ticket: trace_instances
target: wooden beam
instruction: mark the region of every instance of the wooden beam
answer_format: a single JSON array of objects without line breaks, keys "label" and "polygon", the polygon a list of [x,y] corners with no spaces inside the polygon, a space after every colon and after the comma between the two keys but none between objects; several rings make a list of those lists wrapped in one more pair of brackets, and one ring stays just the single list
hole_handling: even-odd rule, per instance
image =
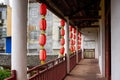
[{"label": "wooden beam", "polygon": [[29,0],[29,3],[34,3],[38,1],[39,0]]},{"label": "wooden beam", "polygon": [[78,25],[78,28],[92,28],[90,27],[95,28],[99,27],[99,25],[90,25],[82,26]]},{"label": "wooden beam", "polygon": [[[48,9],[60,18],[64,19],[64,14],[56,7],[57,6],[53,4],[55,3],[49,2],[52,0],[45,1],[47,0],[36,0],[40,3],[45,3],[47,5],[47,9]],[[53,8],[53,6],[54,6],[54,7]]]},{"label": "wooden beam", "polygon": [[97,20],[101,18],[101,16],[97,16],[99,17],[73,17],[69,19],[74,20],[76,21],[77,20],[83,21],[81,20]]},{"label": "wooden beam", "polygon": [[62,0],[65,5],[68,9],[70,9],[70,5],[65,1],[67,0]]},{"label": "wooden beam", "polygon": [[78,8],[78,5],[77,2],[78,4],[77,0],[73,0],[75,7]]},{"label": "wooden beam", "polygon": [[73,16],[78,13],[82,10],[85,9],[94,4],[92,1],[91,3],[87,4],[83,7],[82,8],[78,8],[75,12],[73,12],[68,16]]}]

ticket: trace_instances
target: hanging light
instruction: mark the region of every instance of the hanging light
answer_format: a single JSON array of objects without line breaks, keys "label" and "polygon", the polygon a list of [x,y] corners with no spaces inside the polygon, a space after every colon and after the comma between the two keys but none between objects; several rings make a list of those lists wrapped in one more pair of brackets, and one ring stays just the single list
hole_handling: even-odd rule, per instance
[{"label": "hanging light", "polygon": [[62,28],[60,32],[62,37],[63,36],[65,35],[65,30]]},{"label": "hanging light", "polygon": [[46,35],[45,34],[41,34],[39,37],[39,43],[42,47],[43,46],[46,44]]},{"label": "hanging light", "polygon": [[43,3],[41,3],[40,6],[40,14],[42,15],[46,15],[47,9],[46,10],[46,5]]},{"label": "hanging light", "polygon": [[64,27],[65,23],[65,22],[62,18],[60,22],[62,24],[60,25]]},{"label": "hanging light", "polygon": [[76,39],[76,35],[75,34],[73,38]]},{"label": "hanging light", "polygon": [[76,29],[74,27],[74,33],[76,33]]},{"label": "hanging light", "polygon": [[40,30],[46,30],[46,20],[45,19],[41,19],[40,22]]},{"label": "hanging light", "polygon": [[64,47],[61,47],[60,52],[63,56],[64,53]]},{"label": "hanging light", "polygon": [[70,46],[70,51],[73,52],[73,46]]},{"label": "hanging light", "polygon": [[64,52],[64,48],[65,40],[64,38],[65,32],[64,28],[65,22],[63,19],[61,19],[60,24],[61,28],[60,32],[61,38],[60,43],[62,47],[61,46],[60,52],[60,56],[63,56]]},{"label": "hanging light", "polygon": [[74,44],[72,39],[71,41],[70,39],[70,45],[73,45]]},{"label": "hanging light", "polygon": [[69,37],[70,38],[74,37],[73,36],[73,33],[70,32]]},{"label": "hanging light", "polygon": [[72,26],[69,26],[69,31],[72,31]]},{"label": "hanging light", "polygon": [[65,43],[65,39],[63,38],[62,37],[60,41],[61,45],[64,45]]},{"label": "hanging light", "polygon": [[39,41],[40,49],[41,49],[39,53],[39,59],[41,60],[41,64],[44,64],[46,59],[46,49],[45,51],[44,46],[46,43],[46,37],[45,33],[46,27],[46,21],[45,17],[47,12],[46,5],[43,3],[41,3],[40,6],[40,14],[41,14],[40,27],[41,33],[39,37]]},{"label": "hanging light", "polygon": [[45,61],[46,59],[46,51],[47,50],[43,49],[39,51],[39,56],[40,54],[39,58],[40,60]]}]

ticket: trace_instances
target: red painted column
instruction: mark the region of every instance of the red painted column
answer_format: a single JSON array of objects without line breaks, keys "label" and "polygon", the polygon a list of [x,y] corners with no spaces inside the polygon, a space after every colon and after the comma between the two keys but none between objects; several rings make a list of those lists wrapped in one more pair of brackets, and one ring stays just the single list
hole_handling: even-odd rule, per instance
[{"label": "red painted column", "polygon": [[108,15],[110,14],[106,15],[106,20],[104,21],[106,21],[105,34],[105,75],[107,79],[107,80],[111,80],[111,36],[110,38],[111,33],[110,30],[111,32],[110,25],[110,15]]}]

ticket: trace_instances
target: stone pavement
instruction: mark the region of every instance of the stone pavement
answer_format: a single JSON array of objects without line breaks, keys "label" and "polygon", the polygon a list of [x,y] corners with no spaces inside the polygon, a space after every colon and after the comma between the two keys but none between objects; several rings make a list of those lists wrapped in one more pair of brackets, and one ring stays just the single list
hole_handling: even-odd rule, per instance
[{"label": "stone pavement", "polygon": [[106,80],[104,78],[100,76],[99,67],[98,68],[98,63],[97,59],[84,59],[80,61],[79,64],[77,64],[75,68],[71,71],[69,75],[68,74],[64,80]]}]

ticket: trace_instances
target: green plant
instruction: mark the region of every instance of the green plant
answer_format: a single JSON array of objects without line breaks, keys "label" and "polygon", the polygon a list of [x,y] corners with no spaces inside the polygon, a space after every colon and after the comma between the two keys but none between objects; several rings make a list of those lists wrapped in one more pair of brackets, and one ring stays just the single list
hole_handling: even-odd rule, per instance
[{"label": "green plant", "polygon": [[4,80],[5,78],[9,77],[11,73],[10,74],[10,70],[0,70],[0,80]]}]

